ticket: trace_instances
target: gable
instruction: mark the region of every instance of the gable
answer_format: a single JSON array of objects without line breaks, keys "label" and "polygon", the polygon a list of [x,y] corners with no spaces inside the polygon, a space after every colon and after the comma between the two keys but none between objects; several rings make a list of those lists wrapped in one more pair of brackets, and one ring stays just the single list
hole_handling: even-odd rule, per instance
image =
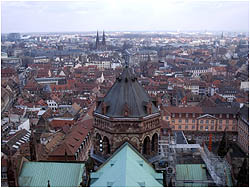
[{"label": "gable", "polygon": [[164,186],[160,182],[163,178],[163,173],[157,173],[144,157],[135,150],[129,143],[124,143],[115,153],[95,172],[91,174],[91,182],[90,186],[95,187],[100,187],[98,186],[104,187],[108,186],[121,187],[137,187],[141,186],[154,187],[160,187]]},{"label": "gable", "polygon": [[206,115],[203,115],[197,118],[198,119],[204,119],[202,118],[207,119],[219,119],[217,118],[216,117],[209,114],[204,114]]}]

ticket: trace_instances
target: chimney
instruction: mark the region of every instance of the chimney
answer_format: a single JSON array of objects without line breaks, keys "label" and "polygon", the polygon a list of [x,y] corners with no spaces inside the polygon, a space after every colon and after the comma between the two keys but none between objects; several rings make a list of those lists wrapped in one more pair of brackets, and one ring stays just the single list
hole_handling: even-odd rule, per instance
[{"label": "chimney", "polygon": [[107,112],[107,106],[105,102],[102,102],[102,114],[104,114],[104,116]]},{"label": "chimney", "polygon": [[66,149],[65,150],[65,161],[69,160],[68,159],[68,157]]},{"label": "chimney", "polygon": [[152,112],[152,103],[150,101],[147,105],[147,114],[151,114]]}]

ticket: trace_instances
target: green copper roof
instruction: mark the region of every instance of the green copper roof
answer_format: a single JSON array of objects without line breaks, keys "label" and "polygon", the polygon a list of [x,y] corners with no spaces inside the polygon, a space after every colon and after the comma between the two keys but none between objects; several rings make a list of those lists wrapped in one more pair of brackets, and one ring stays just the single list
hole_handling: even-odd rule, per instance
[{"label": "green copper roof", "polygon": [[125,143],[120,149],[97,170],[97,172],[91,173],[91,182],[90,187],[109,187],[107,186],[115,187],[138,187],[142,186],[151,187],[160,187],[164,186],[160,183],[163,179],[162,173],[156,173],[152,166],[148,163],[144,157],[138,153],[129,143]]},{"label": "green copper roof", "polygon": [[47,187],[48,185],[48,179],[50,182],[50,186],[53,187],[75,187],[79,186],[82,180],[82,176],[84,169],[84,164],[76,163],[69,163],[49,162],[24,162],[22,168],[21,172],[18,179],[19,186],[24,187]]},{"label": "green copper roof", "polygon": [[[204,164],[179,164],[177,165],[176,166],[176,180],[204,180],[202,181],[207,180],[206,169]],[[206,183],[189,183],[179,182],[177,181],[176,186],[179,187],[206,187],[209,185]]]}]

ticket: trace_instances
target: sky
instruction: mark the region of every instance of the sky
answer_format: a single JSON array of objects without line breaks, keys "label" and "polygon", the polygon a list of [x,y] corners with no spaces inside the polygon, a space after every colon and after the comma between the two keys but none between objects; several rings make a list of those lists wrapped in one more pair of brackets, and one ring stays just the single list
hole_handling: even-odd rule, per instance
[{"label": "sky", "polygon": [[196,0],[92,0],[70,1],[11,1],[1,0],[1,33],[20,32],[20,33],[35,32],[77,32],[103,30],[108,31],[198,31],[249,31],[249,1],[221,1],[211,0],[207,1],[203,0],[198,1]]}]

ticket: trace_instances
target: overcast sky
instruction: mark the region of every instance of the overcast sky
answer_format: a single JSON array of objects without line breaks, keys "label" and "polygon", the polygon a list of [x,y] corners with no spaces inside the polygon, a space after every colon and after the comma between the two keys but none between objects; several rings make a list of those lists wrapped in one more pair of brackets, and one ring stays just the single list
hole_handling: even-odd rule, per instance
[{"label": "overcast sky", "polygon": [[93,31],[97,30],[114,31],[174,31],[178,30],[183,31],[187,30],[218,31],[248,31],[249,27],[249,1],[217,1],[213,0],[208,1],[174,0],[83,0],[81,1],[1,1],[1,29],[2,33],[17,32],[60,32],[83,31]]}]

